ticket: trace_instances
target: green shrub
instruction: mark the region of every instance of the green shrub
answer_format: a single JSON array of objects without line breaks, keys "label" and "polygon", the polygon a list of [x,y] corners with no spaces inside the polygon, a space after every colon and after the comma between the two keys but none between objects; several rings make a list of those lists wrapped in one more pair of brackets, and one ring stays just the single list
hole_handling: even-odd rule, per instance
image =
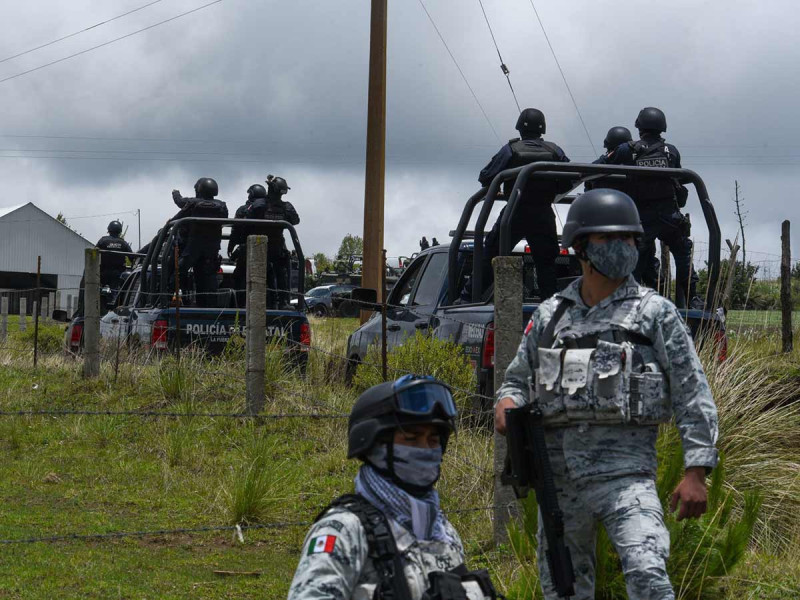
[{"label": "green shrub", "polygon": [[[454,342],[438,339],[418,331],[414,337],[409,338],[401,345],[394,348],[387,356],[388,375],[391,380],[407,372],[423,375],[431,375],[443,381],[454,388],[453,393],[458,408],[462,412],[469,407],[472,394],[460,390],[475,390],[475,378],[474,371],[468,359],[464,354],[462,348]],[[369,347],[364,363],[358,365],[353,382],[355,388],[360,392],[383,381],[381,370],[381,352],[379,344]]]},{"label": "green shrub", "polygon": [[[38,335],[38,350],[40,354],[54,354],[62,351],[64,340],[64,329],[62,325],[47,325],[40,321]],[[10,339],[14,341],[16,345],[33,351],[35,334],[35,328],[33,324],[29,323],[27,329],[21,332],[9,332]]]}]

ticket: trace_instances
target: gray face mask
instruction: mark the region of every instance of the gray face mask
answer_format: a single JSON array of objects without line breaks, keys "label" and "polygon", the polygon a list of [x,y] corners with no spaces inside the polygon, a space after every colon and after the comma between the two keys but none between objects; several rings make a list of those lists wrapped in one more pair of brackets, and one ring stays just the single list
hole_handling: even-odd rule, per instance
[{"label": "gray face mask", "polygon": [[603,244],[587,243],[586,254],[596,270],[610,279],[617,279],[626,277],[633,272],[638,261],[638,252],[637,248],[620,239],[616,239]]},{"label": "gray face mask", "polygon": [[[394,476],[402,482],[422,488],[432,487],[439,478],[443,454],[441,447],[432,449],[415,447],[398,444],[393,444],[393,456]],[[386,445],[380,445],[372,448],[367,457],[368,461],[374,466],[382,470],[388,470]]]}]

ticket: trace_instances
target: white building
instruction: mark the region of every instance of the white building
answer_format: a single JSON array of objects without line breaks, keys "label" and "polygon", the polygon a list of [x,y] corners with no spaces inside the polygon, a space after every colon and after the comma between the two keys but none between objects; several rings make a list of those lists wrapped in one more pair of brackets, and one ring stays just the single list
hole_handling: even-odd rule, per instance
[{"label": "white building", "polygon": [[[84,268],[84,250],[95,245],[30,202],[22,205],[0,208],[0,291],[11,290],[29,290],[36,287],[37,257],[41,255],[41,287],[51,290],[60,290],[60,306],[54,308],[66,309],[68,295],[76,299]],[[20,293],[8,294],[12,301],[11,313],[18,311],[18,298],[29,294]],[[29,313],[32,303],[29,299],[28,304]]]}]

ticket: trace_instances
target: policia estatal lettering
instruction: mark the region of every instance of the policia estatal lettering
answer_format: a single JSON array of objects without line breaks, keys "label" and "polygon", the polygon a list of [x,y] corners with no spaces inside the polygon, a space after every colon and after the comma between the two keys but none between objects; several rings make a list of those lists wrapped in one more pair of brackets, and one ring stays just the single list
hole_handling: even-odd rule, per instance
[{"label": "policia estatal lettering", "polygon": [[288,600],[490,600],[499,598],[485,570],[469,571],[464,565],[464,550],[459,535],[442,512],[435,486],[449,437],[455,427],[456,409],[449,388],[434,378],[406,375],[397,380],[372,387],[358,398],[349,416],[348,457],[364,461],[355,480],[355,493],[341,497],[324,509],[305,538],[302,555],[289,591]]}]

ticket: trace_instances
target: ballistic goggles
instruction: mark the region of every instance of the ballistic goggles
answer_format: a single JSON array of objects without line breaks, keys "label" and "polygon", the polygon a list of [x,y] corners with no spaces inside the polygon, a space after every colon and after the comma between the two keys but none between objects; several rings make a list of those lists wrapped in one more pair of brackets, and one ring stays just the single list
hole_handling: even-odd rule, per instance
[{"label": "ballistic goggles", "polygon": [[445,384],[430,376],[418,376],[409,374],[397,379],[393,385],[393,390],[397,413],[413,416],[432,416],[438,407],[446,418],[452,419],[457,416],[457,410],[449,387]]}]

